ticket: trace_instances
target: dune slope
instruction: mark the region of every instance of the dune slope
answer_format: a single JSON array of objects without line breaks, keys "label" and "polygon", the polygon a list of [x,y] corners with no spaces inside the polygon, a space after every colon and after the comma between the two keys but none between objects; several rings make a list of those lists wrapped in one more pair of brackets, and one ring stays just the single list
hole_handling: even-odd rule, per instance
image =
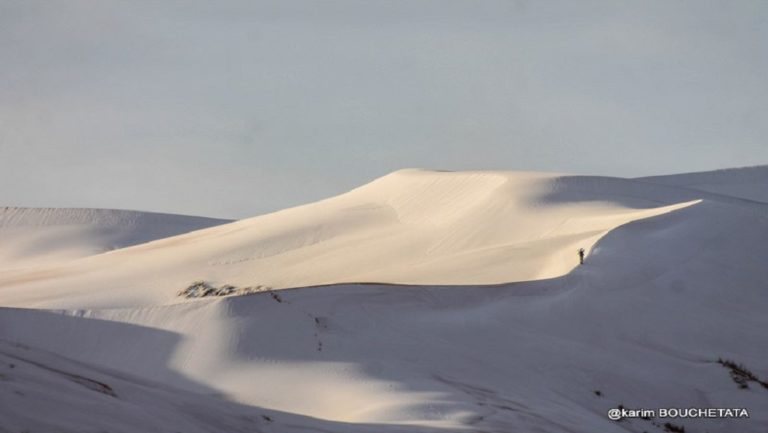
[{"label": "dune slope", "polygon": [[0,207],[0,271],[56,264],[112,250],[143,243],[225,223],[230,221],[209,218],[130,211],[102,209],[76,209],[22,208]]}]

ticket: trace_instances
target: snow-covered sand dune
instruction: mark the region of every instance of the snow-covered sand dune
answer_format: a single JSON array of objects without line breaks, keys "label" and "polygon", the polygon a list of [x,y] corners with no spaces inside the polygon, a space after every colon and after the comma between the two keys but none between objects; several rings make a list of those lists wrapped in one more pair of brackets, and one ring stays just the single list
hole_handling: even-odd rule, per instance
[{"label": "snow-covered sand dune", "polygon": [[655,187],[630,190],[634,183],[604,178],[571,178],[535,173],[483,172],[436,172],[403,169],[343,195],[323,201],[88,258],[64,266],[40,267],[28,272],[6,273],[0,279],[6,305],[36,306],[60,308],[121,307],[177,302],[176,292],[197,280],[242,287],[255,286],[282,288],[353,282],[372,282],[406,284],[492,284],[550,278],[566,274],[578,264],[576,252],[580,247],[588,250],[605,233],[627,222],[658,215],[694,204],[697,197]]},{"label": "snow-covered sand dune", "polygon": [[197,217],[119,210],[99,209],[67,209],[2,207],[0,214],[0,271],[16,268],[26,268],[64,262],[116,249],[139,244],[229,222],[225,220]]},{"label": "snow-covered sand dune", "polygon": [[[115,404],[158,405],[168,418],[154,427],[175,425],[206,404],[214,421],[200,419],[200,431],[221,431],[221,420],[231,420],[229,431],[253,431],[406,432],[662,432],[666,421],[686,428],[686,432],[763,432],[768,422],[768,390],[754,380],[741,390],[718,357],[742,363],[760,379],[768,380],[767,314],[768,300],[768,204],[642,180],[498,172],[446,173],[408,170],[394,173],[343,195],[325,201],[86,258],[68,264],[0,274],[0,298],[5,306],[60,308],[56,310],[0,308],[0,340],[27,344],[44,365],[60,364],[130,392]],[[0,394],[21,415],[0,417],[0,431],[60,424],[63,431],[86,431],[88,420],[59,414],[55,398],[19,404],[20,395]],[[687,407],[746,407],[751,419],[608,420],[606,412],[620,405],[630,408]],[[251,295],[188,300],[174,296],[180,287],[194,279],[239,285],[324,286],[270,291]],[[65,387],[65,379],[30,374],[18,379],[19,386]],[[152,431],[127,416],[115,425],[114,431]],[[83,400],[116,398],[80,389]],[[578,267],[577,248],[588,248],[587,265]],[[247,426],[240,419],[258,419],[264,413],[273,420]],[[190,404],[162,403],[173,395]],[[46,407],[47,418],[33,416]]]}]

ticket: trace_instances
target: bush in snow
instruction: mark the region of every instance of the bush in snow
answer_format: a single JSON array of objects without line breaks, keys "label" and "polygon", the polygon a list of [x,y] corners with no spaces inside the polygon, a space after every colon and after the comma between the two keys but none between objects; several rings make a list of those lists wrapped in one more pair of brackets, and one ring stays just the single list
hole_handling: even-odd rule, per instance
[{"label": "bush in snow", "polygon": [[718,363],[730,370],[730,375],[734,382],[738,384],[740,388],[745,389],[749,388],[748,383],[749,381],[760,383],[764,388],[768,389],[768,382],[762,381],[753,373],[743,365],[727,359],[718,358]]},{"label": "bush in snow", "polygon": [[200,280],[194,282],[184,289],[178,292],[178,296],[189,298],[197,298],[214,296],[221,297],[219,296],[241,295],[271,290],[269,287],[259,285],[239,288],[235,286],[227,284],[218,287],[208,282]]}]

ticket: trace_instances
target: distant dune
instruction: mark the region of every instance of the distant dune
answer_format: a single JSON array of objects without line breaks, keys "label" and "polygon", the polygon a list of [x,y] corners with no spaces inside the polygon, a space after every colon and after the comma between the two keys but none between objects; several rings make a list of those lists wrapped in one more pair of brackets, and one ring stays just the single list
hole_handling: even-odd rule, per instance
[{"label": "distant dune", "polygon": [[768,165],[702,172],[640,178],[642,180],[662,184],[689,188],[741,198],[764,202],[768,202]]},{"label": "distant dune", "polygon": [[228,220],[132,211],[100,209],[67,209],[2,207],[0,213],[0,270],[5,270],[58,263],[147,242],[229,222]]}]

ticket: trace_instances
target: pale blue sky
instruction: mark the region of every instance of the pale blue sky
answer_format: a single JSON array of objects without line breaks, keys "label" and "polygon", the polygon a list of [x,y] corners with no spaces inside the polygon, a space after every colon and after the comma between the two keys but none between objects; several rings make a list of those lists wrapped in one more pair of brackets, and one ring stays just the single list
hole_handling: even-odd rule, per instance
[{"label": "pale blue sky", "polygon": [[768,163],[768,1],[550,1],[474,0],[66,1],[0,0],[0,206],[114,207],[226,217],[245,217],[332,196],[399,168],[538,170],[622,176],[638,176]]}]

